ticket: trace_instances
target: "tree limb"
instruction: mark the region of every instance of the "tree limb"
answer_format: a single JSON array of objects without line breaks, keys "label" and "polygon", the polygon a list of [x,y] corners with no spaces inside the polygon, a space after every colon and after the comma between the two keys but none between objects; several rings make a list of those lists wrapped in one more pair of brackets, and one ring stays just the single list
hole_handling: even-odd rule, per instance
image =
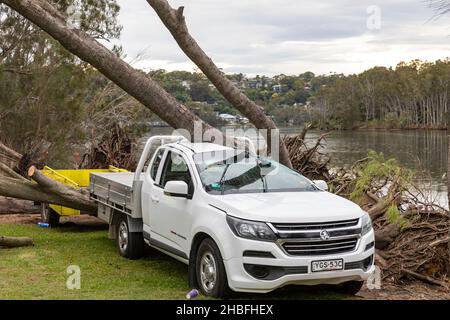
[{"label": "tree limb", "polygon": [[23,237],[12,237],[0,236],[0,247],[10,247],[8,248],[17,247],[29,246],[33,245],[33,241],[31,238]]},{"label": "tree limb", "polygon": [[[229,102],[244,115],[259,129],[268,129],[268,136],[267,140],[268,150],[272,150],[270,134],[272,130],[276,130],[277,127],[272,119],[265,115],[263,108],[251,100],[230,80],[225,75],[215,64],[212,60],[202,49],[190,34],[183,15],[184,7],[179,7],[177,10],[172,8],[166,0],[146,0],[151,5],[183,51],[200,69],[224,97]],[[291,168],[292,166],[285,144],[280,135],[279,140],[279,149],[280,161]]]}]

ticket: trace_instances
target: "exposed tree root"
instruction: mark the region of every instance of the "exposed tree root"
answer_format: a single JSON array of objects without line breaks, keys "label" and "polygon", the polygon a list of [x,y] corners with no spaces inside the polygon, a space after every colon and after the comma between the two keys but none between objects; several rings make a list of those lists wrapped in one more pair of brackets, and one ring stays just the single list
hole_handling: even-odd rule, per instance
[{"label": "exposed tree root", "polygon": [[412,182],[413,173],[403,168],[393,160],[385,160],[383,156],[371,152],[367,158],[357,161],[351,168],[345,169],[329,170],[329,159],[320,152],[324,136],[320,137],[313,147],[308,147],[305,141],[307,127],[303,132],[294,137],[286,137],[285,141],[295,169],[311,179],[316,179],[320,178],[326,180],[334,193],[349,198],[357,203],[372,216],[375,233],[377,254],[375,258],[376,263],[382,269],[384,281],[391,281],[395,283],[411,278],[448,288],[450,263],[449,249],[449,211],[426,198],[422,189]]}]

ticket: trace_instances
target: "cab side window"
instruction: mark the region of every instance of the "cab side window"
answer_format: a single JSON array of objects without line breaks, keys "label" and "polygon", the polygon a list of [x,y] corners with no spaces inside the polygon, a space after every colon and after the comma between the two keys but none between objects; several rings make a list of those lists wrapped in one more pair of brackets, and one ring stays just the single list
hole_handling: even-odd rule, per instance
[{"label": "cab side window", "polygon": [[170,151],[167,155],[162,174],[160,184],[163,188],[168,181],[184,181],[188,186],[188,190],[189,194],[193,194],[194,190],[194,187],[191,175],[187,164],[181,155]]},{"label": "cab side window", "polygon": [[165,150],[164,149],[160,149],[157,153],[150,169],[150,175],[153,180],[156,181],[156,178],[158,170],[159,167]]}]

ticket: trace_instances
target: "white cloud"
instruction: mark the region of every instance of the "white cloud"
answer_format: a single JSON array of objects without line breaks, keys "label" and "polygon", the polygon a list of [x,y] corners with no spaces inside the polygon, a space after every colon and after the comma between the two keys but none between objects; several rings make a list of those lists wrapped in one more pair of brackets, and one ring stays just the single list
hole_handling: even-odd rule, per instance
[{"label": "white cloud", "polygon": [[[356,0],[323,0],[319,1],[291,0],[171,0],[172,6],[184,5],[187,22],[191,32],[205,51],[227,72],[241,72],[249,74],[298,74],[309,70],[318,73],[338,72],[349,73],[360,72],[375,65],[394,66],[399,62],[414,59],[433,60],[450,56],[450,23],[449,18],[433,19],[433,13],[424,0],[380,0],[376,1]],[[178,47],[168,31],[145,0],[118,0],[122,8],[120,19],[124,28],[121,43],[130,60],[145,49],[145,56],[134,65],[143,69],[154,68],[193,70],[193,65]],[[381,30],[367,30],[367,9],[372,4],[381,8]]]}]

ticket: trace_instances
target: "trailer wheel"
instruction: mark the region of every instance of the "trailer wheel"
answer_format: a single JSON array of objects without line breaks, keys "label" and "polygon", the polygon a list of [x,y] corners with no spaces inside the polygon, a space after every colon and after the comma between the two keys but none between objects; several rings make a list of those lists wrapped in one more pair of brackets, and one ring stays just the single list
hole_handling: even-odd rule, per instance
[{"label": "trailer wheel", "polygon": [[48,223],[51,228],[54,228],[59,226],[60,220],[60,215],[46,204],[42,203],[41,206],[41,218],[42,222],[47,223]]},{"label": "trailer wheel", "polygon": [[144,242],[142,233],[138,232],[130,232],[129,229],[128,220],[126,216],[120,216],[117,226],[117,244],[118,250],[120,255],[128,259],[134,260],[142,257],[144,249]]},{"label": "trailer wheel", "polygon": [[196,261],[196,267],[198,287],[204,295],[217,298],[226,298],[230,293],[226,272],[220,251],[215,242],[211,238],[206,238],[201,243],[197,252]]},{"label": "trailer wheel", "polygon": [[364,283],[364,281],[349,281],[338,285],[335,287],[336,291],[343,294],[352,295],[356,295],[361,289]]}]

